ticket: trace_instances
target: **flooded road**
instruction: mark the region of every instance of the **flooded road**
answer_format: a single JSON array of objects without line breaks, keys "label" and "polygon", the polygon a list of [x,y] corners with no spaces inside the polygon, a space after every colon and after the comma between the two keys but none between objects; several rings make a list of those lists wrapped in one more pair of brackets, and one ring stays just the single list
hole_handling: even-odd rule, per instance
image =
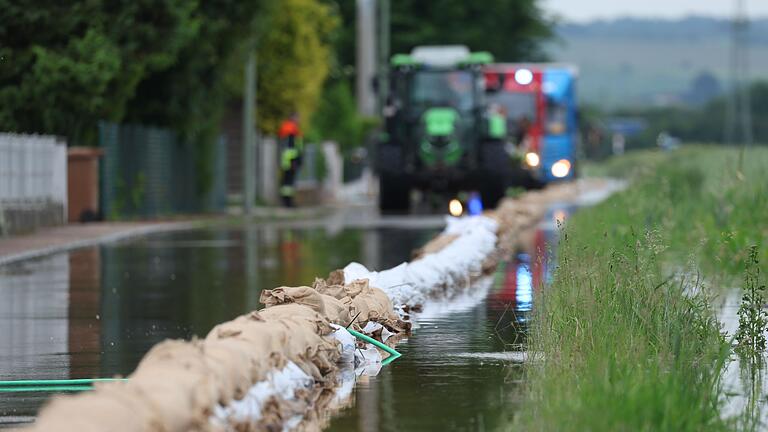
[{"label": "flooded road", "polygon": [[397,346],[403,356],[368,381],[358,384],[355,391],[355,405],[333,419],[328,431],[396,431],[400,430],[461,431],[492,430],[509,426],[522,398],[523,371],[520,364],[525,357],[525,342],[534,305],[534,292],[541,289],[553,270],[553,248],[557,240],[556,218],[564,218],[571,210],[554,207],[540,227],[527,234],[531,241],[508,262],[501,264],[493,276],[474,284],[477,295],[449,305],[425,310],[412,337]]},{"label": "flooded road", "polygon": [[[205,334],[216,324],[257,308],[260,291],[283,285],[308,285],[318,276],[357,260],[370,268],[388,268],[410,259],[411,251],[425,243],[440,230],[435,224],[407,222],[354,228],[278,225],[213,228],[155,234],[136,240],[93,247],[0,267],[0,376],[1,380],[100,377],[129,374],[151,346],[167,338],[187,338]],[[477,295],[451,307],[453,311],[423,315],[412,338],[397,347],[404,356],[375,377],[365,378],[355,389],[355,404],[330,421],[330,430],[482,430],[509,422],[520,394],[521,370],[515,366],[516,354],[522,351],[535,290],[541,287],[549,271],[549,244],[554,238],[553,224],[547,223],[531,235],[534,240],[511,261],[500,266],[495,275],[477,285]],[[41,404],[50,396],[46,393],[0,394],[0,426],[32,421]]]}]

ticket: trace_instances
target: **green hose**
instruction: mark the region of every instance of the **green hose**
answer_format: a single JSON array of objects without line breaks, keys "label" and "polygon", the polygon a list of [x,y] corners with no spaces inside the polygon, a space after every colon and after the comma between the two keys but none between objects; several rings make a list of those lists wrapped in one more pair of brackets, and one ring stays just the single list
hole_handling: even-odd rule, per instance
[{"label": "green hose", "polygon": [[97,382],[127,381],[127,378],[95,378],[91,379],[60,379],[38,380],[24,380],[0,381],[0,388],[7,387],[32,386],[40,387],[45,386],[62,386],[85,385],[90,385]]},{"label": "green hose", "polygon": [[48,385],[44,386],[18,386],[0,387],[0,393],[29,392],[67,392],[86,391],[93,390],[93,386],[83,385],[82,386],[76,385],[69,386],[61,385]]},{"label": "green hose", "polygon": [[382,360],[382,365],[387,365],[401,356],[401,354],[392,348],[383,343],[376,340],[366,335],[356,331],[348,328],[347,330],[354,336],[364,341],[372,344],[385,351],[391,355],[383,361]]},{"label": "green hose", "polygon": [[[22,380],[0,381],[0,393],[19,392],[42,392],[44,391],[53,392],[82,391],[93,390],[92,384],[99,382],[112,382],[127,381],[127,378],[94,378],[92,379],[61,379],[39,380]],[[347,329],[352,335],[364,341],[374,345],[390,354],[391,355],[382,361],[382,365],[387,365],[401,356],[400,353],[385,344],[366,335],[351,329]]]}]

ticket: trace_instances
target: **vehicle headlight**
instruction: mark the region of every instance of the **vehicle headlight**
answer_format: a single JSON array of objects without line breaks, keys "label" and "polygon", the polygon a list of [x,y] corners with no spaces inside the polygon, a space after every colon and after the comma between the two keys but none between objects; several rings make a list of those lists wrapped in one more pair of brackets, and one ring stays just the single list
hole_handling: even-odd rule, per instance
[{"label": "vehicle headlight", "polygon": [[521,85],[526,85],[530,84],[533,80],[533,73],[528,69],[519,69],[514,73],[514,78],[517,83]]},{"label": "vehicle headlight", "polygon": [[525,161],[528,166],[532,167],[536,167],[540,164],[540,159],[538,154],[533,152],[527,152],[525,156]]},{"label": "vehicle headlight", "polygon": [[558,178],[562,178],[566,177],[569,173],[571,168],[571,162],[565,159],[561,159],[554,163],[551,168],[551,172],[554,177]]},{"label": "vehicle headlight", "polygon": [[452,216],[457,217],[461,216],[463,212],[463,206],[461,202],[457,199],[452,199],[449,203],[449,212]]}]

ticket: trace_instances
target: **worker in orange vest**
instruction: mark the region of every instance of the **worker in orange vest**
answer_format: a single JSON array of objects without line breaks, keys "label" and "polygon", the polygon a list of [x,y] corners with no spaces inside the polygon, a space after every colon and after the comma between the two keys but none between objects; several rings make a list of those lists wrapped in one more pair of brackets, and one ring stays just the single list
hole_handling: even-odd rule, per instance
[{"label": "worker in orange vest", "polygon": [[294,207],[295,184],[297,173],[302,161],[303,145],[303,136],[299,126],[299,117],[297,113],[293,113],[289,118],[283,121],[279,128],[278,135],[281,147],[280,163],[281,167],[281,184],[280,193],[284,206],[289,207]]}]

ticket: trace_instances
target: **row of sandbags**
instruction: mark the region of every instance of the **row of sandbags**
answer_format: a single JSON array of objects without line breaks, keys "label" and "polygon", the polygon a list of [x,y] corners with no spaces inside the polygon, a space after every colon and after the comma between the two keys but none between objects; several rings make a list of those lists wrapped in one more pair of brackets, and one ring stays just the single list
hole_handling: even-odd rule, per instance
[{"label": "row of sandbags", "polygon": [[[169,340],[156,345],[144,357],[128,381],[98,384],[93,391],[73,396],[57,396],[42,409],[36,422],[29,430],[73,432],[134,431],[203,431],[229,428],[240,431],[281,429],[290,414],[303,409],[295,406],[286,409],[285,402],[276,398],[267,402],[255,423],[244,421],[223,426],[211,421],[213,412],[243,398],[274,371],[288,370],[293,363],[322,390],[333,386],[334,375],[338,369],[339,343],[329,335],[333,332],[332,324],[362,329],[368,322],[377,322],[394,334],[406,334],[410,328],[395,312],[391,299],[386,293],[363,280],[346,280],[343,271],[336,271],[327,280],[317,279],[312,287],[282,287],[263,292],[261,300],[268,307],[216,326],[205,338],[188,341]],[[503,201],[497,210],[484,214],[498,224],[496,248],[540,218],[549,202],[566,198],[576,193],[577,187],[566,185],[550,190],[526,194],[522,198]],[[462,238],[463,226],[445,232],[416,253],[417,260],[429,259],[429,268],[439,269],[436,256]],[[317,409],[323,408],[321,393],[307,391],[291,404],[303,402]],[[488,270],[496,257],[483,251],[483,262],[477,269]],[[389,338],[390,345],[399,338]]]},{"label": "row of sandbags", "polygon": [[[482,216],[494,220],[497,224],[496,230],[497,236],[497,253],[488,256],[482,267],[486,270],[494,268],[500,254],[517,244],[516,239],[521,232],[529,229],[540,221],[551,204],[555,202],[571,203],[576,201],[580,195],[587,191],[605,188],[605,180],[591,179],[553,185],[545,189],[528,192],[516,198],[504,198],[495,209],[484,212]],[[413,259],[417,260],[431,254],[435,254],[448,247],[462,235],[458,229],[451,229],[450,223],[445,230],[413,253]]]},{"label": "row of sandbags", "polygon": [[504,259],[519,246],[519,238],[539,222],[553,202],[573,202],[583,191],[597,188],[593,180],[557,184],[543,190],[529,192],[517,198],[509,198],[502,201],[496,209],[487,211],[483,215],[457,218],[447,217],[445,230],[414,253],[412,260],[386,270],[372,271],[358,263],[352,263],[344,268],[346,282],[364,278],[387,293],[402,316],[407,317],[410,311],[419,312],[425,305],[436,302],[442,302],[463,294],[472,289],[472,283],[481,277],[492,272],[500,260]]},{"label": "row of sandbags", "polygon": [[[31,430],[38,431],[88,432],[119,431],[203,431],[230,428],[240,431],[280,428],[285,419],[285,412],[296,413],[297,406],[287,411],[278,397],[268,403],[256,422],[242,422],[223,426],[210,420],[214,410],[244,397],[254,385],[265,380],[272,371],[281,370],[291,363],[295,364],[321,388],[331,386],[340,353],[338,342],[329,336],[334,330],[331,323],[347,326],[355,318],[353,325],[360,328],[370,321],[381,323],[391,332],[405,332],[409,327],[394,314],[392,304],[386,294],[361,280],[347,285],[333,283],[333,275],[329,281],[318,279],[313,287],[283,287],[263,292],[262,298],[267,307],[216,326],[205,338],[189,341],[169,340],[158,344],[149,351],[127,381],[97,384],[94,391],[73,396],[57,396],[43,408]],[[316,397],[307,392],[303,399]],[[313,399],[308,405],[317,404]]]}]

